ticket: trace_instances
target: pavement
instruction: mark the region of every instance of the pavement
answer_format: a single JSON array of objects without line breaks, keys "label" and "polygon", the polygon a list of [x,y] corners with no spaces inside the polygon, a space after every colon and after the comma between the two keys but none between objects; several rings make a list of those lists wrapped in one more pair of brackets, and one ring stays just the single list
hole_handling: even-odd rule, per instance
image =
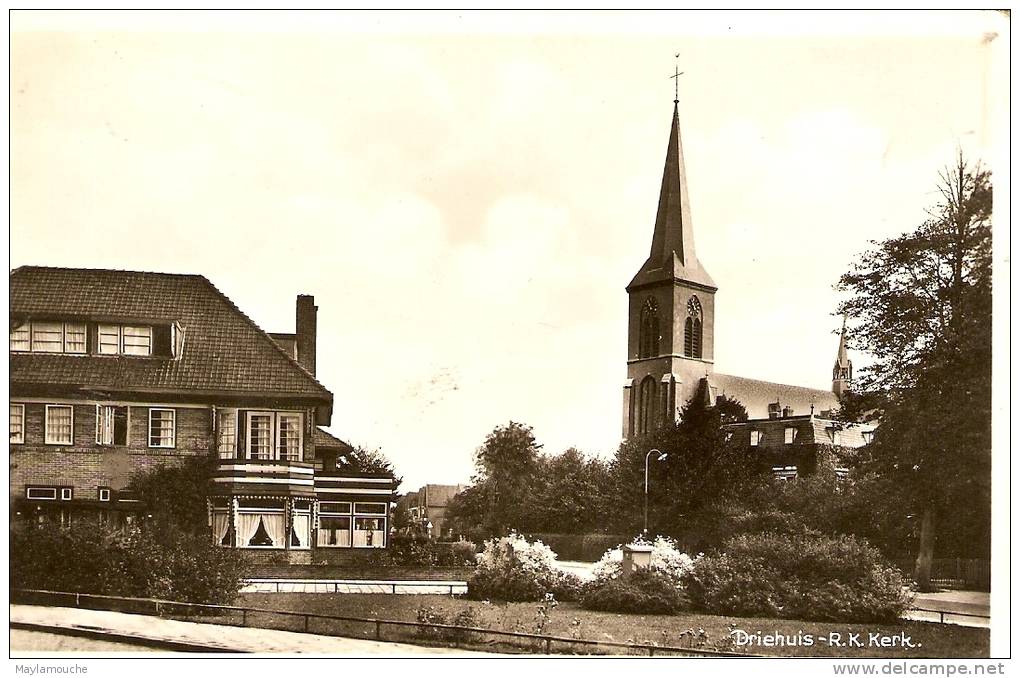
[{"label": "pavement", "polygon": [[355,580],[293,579],[249,579],[241,590],[242,593],[373,593],[396,594],[435,594],[446,595],[463,594],[467,592],[467,581],[409,581]]},{"label": "pavement", "polygon": [[986,592],[946,590],[932,593],[917,593],[911,607],[935,611],[908,610],[901,618],[922,621],[943,621],[956,625],[983,628],[990,628],[990,594]]},{"label": "pavement", "polygon": [[[118,639],[133,638],[157,642],[178,643],[199,646],[207,651],[222,652],[364,656],[434,656],[445,655],[468,656],[494,656],[488,653],[470,652],[452,648],[431,647],[283,631],[169,620],[151,616],[85,609],[15,605],[10,605],[10,620],[12,624],[33,624],[33,632],[38,627],[45,627],[44,632],[37,635],[28,651],[11,649],[12,656],[39,656],[39,652],[57,652],[59,647],[37,646],[46,633],[88,633],[93,639],[107,634]],[[129,651],[139,651],[136,646]]]}]

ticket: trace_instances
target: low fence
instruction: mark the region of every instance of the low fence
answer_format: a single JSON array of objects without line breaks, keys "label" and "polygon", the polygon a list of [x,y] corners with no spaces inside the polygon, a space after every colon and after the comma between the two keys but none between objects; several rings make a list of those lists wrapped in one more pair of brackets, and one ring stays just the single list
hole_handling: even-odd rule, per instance
[{"label": "low fence", "polygon": [[[940,610],[916,607],[908,609],[907,612],[918,612],[938,615],[939,619],[939,623],[944,624],[948,623],[951,624],[955,623],[953,618],[965,620],[979,619],[990,620],[990,615],[984,614],[970,613],[948,610]],[[925,619],[914,619],[918,621],[929,621]]]},{"label": "low fence", "polygon": [[291,631],[380,641],[461,647],[508,653],[581,654],[620,654],[654,656],[725,656],[748,657],[753,655],[690,647],[627,643],[612,641],[564,637],[446,624],[328,615],[313,613],[233,606],[190,603],[163,600],[27,589],[11,589],[11,602],[32,605],[57,606],[151,615],[177,620]]},{"label": "low fence", "polygon": [[[932,562],[930,583],[934,586],[943,588],[985,591],[990,591],[991,572],[990,561],[981,559],[943,558],[935,558]],[[898,567],[908,577],[913,577],[915,561],[905,559],[897,562]]]},{"label": "low fence", "polygon": [[252,578],[246,580],[241,593],[370,593],[403,594],[426,594],[451,595],[467,593],[467,583],[463,581],[403,581],[345,580]]}]

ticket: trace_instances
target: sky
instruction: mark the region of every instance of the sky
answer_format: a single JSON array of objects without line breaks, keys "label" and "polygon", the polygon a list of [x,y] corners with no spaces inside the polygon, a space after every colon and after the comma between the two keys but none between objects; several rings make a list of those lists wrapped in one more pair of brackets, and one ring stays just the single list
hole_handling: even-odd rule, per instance
[{"label": "sky", "polygon": [[10,265],[94,267],[204,274],[266,331],[293,332],[295,295],[314,294],[318,307],[318,378],[335,394],[332,432],[353,443],[382,449],[405,479],[402,489],[468,480],[474,451],[494,427],[512,420],[529,424],[549,454],[573,447],[608,458],[619,444],[626,351],[626,285],[648,255],[672,112],[675,61],[680,67],[679,110],[698,257],[716,282],[716,371],[827,389],[837,344],[834,283],[874,241],[915,228],[936,199],[937,174],[957,153],[997,166],[1006,138],[1008,23],[996,13],[798,13],[306,14],[13,12],[11,21],[10,140]]}]

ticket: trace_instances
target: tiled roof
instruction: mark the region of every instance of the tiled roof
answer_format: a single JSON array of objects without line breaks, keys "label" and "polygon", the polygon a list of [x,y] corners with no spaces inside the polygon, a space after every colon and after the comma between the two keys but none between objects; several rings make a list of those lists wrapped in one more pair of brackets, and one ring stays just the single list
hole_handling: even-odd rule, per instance
[{"label": "tiled roof", "polygon": [[203,276],[129,271],[35,267],[16,268],[10,275],[10,313],[18,317],[62,317],[177,322],[184,328],[184,345],[179,359],[138,357],[12,353],[10,359],[11,383],[39,383],[123,390],[189,391],[310,397],[332,402],[332,394]]},{"label": "tiled roof", "polygon": [[319,427],[316,427],[313,435],[313,440],[316,448],[337,449],[341,449],[344,451],[349,451],[353,449],[351,445]]},{"label": "tiled roof", "polygon": [[714,373],[707,378],[713,390],[712,396],[724,395],[737,400],[746,408],[749,418],[766,418],[768,414],[768,405],[778,401],[782,407],[792,407],[794,415],[809,415],[813,404],[816,416],[824,410],[837,409],[839,399],[830,391],[756,380],[729,375]]}]

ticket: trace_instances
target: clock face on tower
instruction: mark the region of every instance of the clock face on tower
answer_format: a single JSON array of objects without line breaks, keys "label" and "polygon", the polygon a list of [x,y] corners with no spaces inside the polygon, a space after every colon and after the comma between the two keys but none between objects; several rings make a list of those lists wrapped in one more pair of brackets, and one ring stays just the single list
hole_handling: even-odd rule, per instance
[{"label": "clock face on tower", "polygon": [[701,306],[696,296],[692,296],[688,301],[687,306],[687,312],[688,316],[695,318],[700,318],[701,314]]}]

